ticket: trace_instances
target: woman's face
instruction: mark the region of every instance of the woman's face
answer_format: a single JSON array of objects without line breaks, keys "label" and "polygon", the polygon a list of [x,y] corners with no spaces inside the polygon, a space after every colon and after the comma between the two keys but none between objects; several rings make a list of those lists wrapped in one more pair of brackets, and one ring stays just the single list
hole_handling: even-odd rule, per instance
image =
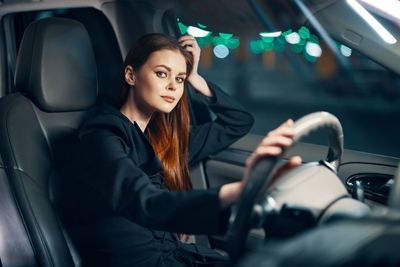
[{"label": "woman's face", "polygon": [[184,57],[179,51],[169,50],[166,49],[153,52],[145,63],[137,70],[133,70],[131,66],[127,66],[125,70],[125,78],[129,85],[133,85],[133,98],[135,103],[141,112],[148,114],[155,112],[169,113],[174,109],[183,94],[184,86],[184,82],[186,78],[186,62]]}]

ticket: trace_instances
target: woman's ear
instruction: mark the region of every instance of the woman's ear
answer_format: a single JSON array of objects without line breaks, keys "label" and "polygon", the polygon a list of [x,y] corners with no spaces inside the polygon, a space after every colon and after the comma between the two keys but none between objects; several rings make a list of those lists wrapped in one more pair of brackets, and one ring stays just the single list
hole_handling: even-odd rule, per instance
[{"label": "woman's ear", "polygon": [[124,72],[125,78],[125,80],[129,85],[134,86],[135,86],[135,73],[132,67],[133,66],[127,65],[125,68]]}]

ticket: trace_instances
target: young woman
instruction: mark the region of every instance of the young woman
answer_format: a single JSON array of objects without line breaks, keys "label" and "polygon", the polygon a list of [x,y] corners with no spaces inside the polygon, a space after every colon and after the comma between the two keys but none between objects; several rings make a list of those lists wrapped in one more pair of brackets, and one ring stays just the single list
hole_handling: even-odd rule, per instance
[{"label": "young woman", "polygon": [[[100,106],[96,115],[85,122],[79,130],[80,168],[74,188],[75,202],[69,200],[68,226],[82,256],[84,265],[91,266],[196,266],[210,266],[224,259],[212,250],[181,242],[176,233],[205,234],[223,234],[226,230],[231,205],[239,198],[245,180],[209,190],[192,190],[189,174],[189,166],[211,154],[220,151],[247,133],[254,122],[252,116],[241,108],[232,98],[224,93],[216,86],[205,81],[197,72],[200,50],[194,38],[190,36],[183,36],[178,41],[162,34],[148,34],[139,39],[129,52],[124,63],[124,73],[120,108],[104,104]],[[268,135],[249,158],[247,162],[248,169],[260,156],[279,155],[283,149],[292,143],[292,121],[288,121]],[[190,127],[187,90],[195,90],[216,115],[214,122]],[[292,158],[287,166],[291,167],[299,165],[299,158]]]}]

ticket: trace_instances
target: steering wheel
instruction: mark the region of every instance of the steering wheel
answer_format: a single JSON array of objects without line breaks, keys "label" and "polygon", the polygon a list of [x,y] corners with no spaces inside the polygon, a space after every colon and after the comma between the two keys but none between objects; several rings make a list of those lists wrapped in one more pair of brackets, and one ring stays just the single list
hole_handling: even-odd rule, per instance
[{"label": "steering wheel", "polygon": [[[325,160],[304,164],[296,168],[281,176],[273,186],[266,192],[265,187],[269,182],[273,175],[273,171],[281,157],[267,157],[259,160],[253,167],[248,181],[244,187],[236,209],[232,213],[228,228],[227,237],[228,252],[230,256],[231,260],[235,261],[239,257],[251,226],[255,208],[260,206],[257,204],[260,199],[266,199],[266,195],[269,196],[274,195],[274,188],[278,188],[274,203],[279,202],[281,205],[285,203],[285,199],[292,198],[292,191],[284,189],[300,188],[302,186],[297,183],[294,187],[293,181],[299,180],[306,181],[311,176],[315,178],[315,181],[323,179],[329,176],[329,181],[334,184],[337,188],[335,195],[328,196],[323,202],[319,211],[327,207],[334,201],[347,195],[347,190],[336,175],[341,159],[343,148],[343,132],[342,127],[338,119],[333,115],[327,112],[316,112],[305,116],[295,122],[294,127],[295,133],[294,144],[312,132],[322,129],[326,129],[329,139],[329,149]],[[300,193],[298,197],[297,201],[303,201],[304,193]],[[313,204],[311,203],[303,203],[305,206]],[[309,193],[309,189],[305,189],[306,192]],[[277,187],[274,185],[278,183]]]}]

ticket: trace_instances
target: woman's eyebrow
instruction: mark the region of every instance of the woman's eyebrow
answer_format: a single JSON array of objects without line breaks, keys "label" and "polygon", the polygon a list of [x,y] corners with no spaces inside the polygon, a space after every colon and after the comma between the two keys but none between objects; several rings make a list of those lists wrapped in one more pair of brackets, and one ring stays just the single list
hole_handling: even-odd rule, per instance
[{"label": "woman's eyebrow", "polygon": [[156,67],[162,67],[166,69],[170,72],[171,72],[171,68],[163,64],[159,65],[154,66]]},{"label": "woman's eyebrow", "polygon": [[[162,67],[166,69],[167,69],[170,73],[172,69],[166,65],[162,64],[161,65],[157,65],[154,67]],[[180,72],[180,73],[177,74],[179,75],[185,75],[188,73],[184,72]]]}]

